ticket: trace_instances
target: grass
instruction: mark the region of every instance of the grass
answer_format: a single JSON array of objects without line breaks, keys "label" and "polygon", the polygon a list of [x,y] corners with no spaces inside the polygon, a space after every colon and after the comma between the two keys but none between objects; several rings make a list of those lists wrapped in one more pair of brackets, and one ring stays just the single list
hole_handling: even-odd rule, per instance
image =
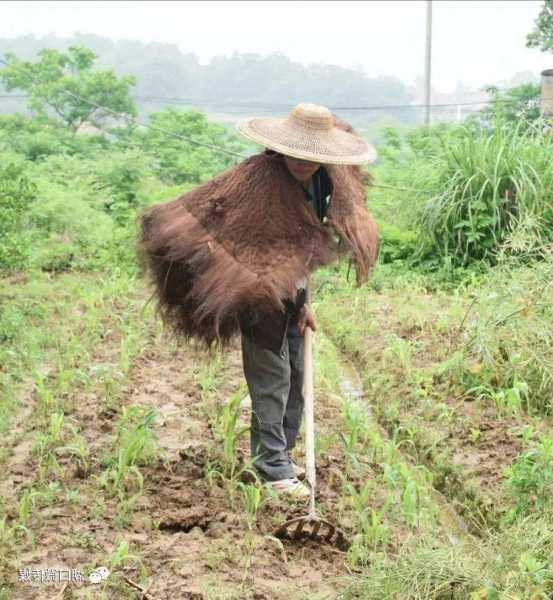
[{"label": "grass", "polygon": [[429,249],[455,264],[465,265],[476,260],[495,262],[502,252],[532,256],[538,255],[551,240],[548,232],[552,216],[550,198],[553,181],[553,168],[550,158],[550,138],[538,127],[522,131],[523,123],[513,127],[499,122],[492,132],[466,127],[457,128],[442,137],[439,144],[428,158],[438,176],[433,182],[435,193],[421,214],[421,229],[426,238],[425,251]]},{"label": "grass", "polygon": [[[358,290],[340,286],[332,271],[322,274],[333,282],[317,296],[316,309],[321,327],[316,337],[316,403],[330,414],[318,418],[317,454],[322,471],[321,490],[333,490],[335,505],[320,504],[320,511],[344,525],[354,542],[344,559],[353,576],[341,584],[343,597],[396,598],[505,597],[550,591],[550,571],[546,559],[550,541],[548,530],[548,437],[539,435],[547,405],[539,402],[542,378],[527,375],[538,372],[525,353],[533,350],[519,343],[517,362],[509,362],[520,383],[490,377],[507,359],[499,348],[524,337],[525,326],[538,331],[534,318],[547,323],[547,312],[509,314],[534,294],[533,287],[550,268],[545,263],[531,272],[521,271],[519,279],[506,280],[501,302],[488,297],[495,281],[492,277],[477,289],[461,287],[457,292],[429,292],[424,285],[414,285],[407,274],[403,282],[380,275],[379,287]],[[84,501],[91,518],[103,520],[114,514],[114,526],[125,533],[140,505],[148,465],[160,458],[154,413],[149,406],[123,403],[127,382],[147,340],[157,332],[131,325],[141,303],[123,307],[121,282],[111,282],[109,290],[98,280],[96,291],[72,302],[66,321],[50,318],[49,327],[70,342],[65,348],[50,343],[36,359],[25,384],[32,388],[38,409],[32,418],[37,427],[34,458],[44,469],[16,500],[15,513],[4,509],[0,517],[0,541],[5,568],[32,544],[46,523],[39,517],[44,507],[61,501],[77,510]],[[269,548],[294,561],[271,535],[260,534],[260,514],[276,518],[275,501],[255,480],[243,480],[249,461],[242,458],[247,426],[243,423],[241,402],[246,387],[225,383],[227,364],[221,359],[190,375],[201,399],[202,414],[209,415],[213,435],[209,455],[214,494],[224,493],[230,511],[242,514],[244,530],[233,561],[240,573],[238,588],[249,594],[256,586],[256,564]],[[482,422],[502,423],[518,419],[522,450],[503,486],[492,490],[502,502],[500,515],[489,509],[478,481],[469,481],[462,465],[451,465],[451,459],[462,447],[448,442],[466,434],[463,444],[478,451],[487,434]],[[103,409],[115,408],[111,445],[103,444],[104,462],[98,466],[77,411],[79,397],[89,394],[102,398]],[[100,476],[93,501],[78,484],[65,487],[68,466]],[[338,457],[344,468],[330,480],[324,465],[329,455]],[[214,547],[205,554],[213,564],[225,565],[227,555]],[[124,594],[124,582],[113,580],[103,594]],[[533,542],[521,540],[523,524],[536,534]],[[60,289],[82,289],[67,275]],[[141,572],[140,563],[129,558],[128,566]],[[137,554],[121,545],[121,557]],[[127,281],[126,295],[133,298],[133,283]],[[547,344],[547,331],[533,342]],[[502,556],[501,569],[490,557]],[[80,306],[91,306],[90,314],[81,312]],[[49,357],[47,370],[39,359]]]},{"label": "grass", "polygon": [[[2,568],[3,574],[27,547],[32,546],[40,530],[47,524],[40,517],[41,509],[65,498],[78,505],[78,490],[64,490],[64,480],[70,478],[69,466],[74,462],[84,478],[90,468],[90,451],[79,427],[79,409],[83,395],[104,387],[95,375],[95,363],[108,335],[128,340],[128,326],[140,304],[133,300],[133,279],[119,275],[100,278],[85,274],[60,275],[53,278],[47,274],[33,273],[4,288],[12,301],[8,310],[0,312],[0,328],[10,343],[0,346],[2,380],[1,385],[10,387],[12,394],[0,396],[2,406],[0,427],[6,429],[13,420],[21,418],[19,433],[33,437],[32,448],[35,471],[14,504],[8,497],[0,507]],[[140,344],[125,344],[125,358],[132,359],[141,352]],[[27,409],[17,400],[29,389],[28,396],[36,402]],[[122,388],[113,389],[110,401],[115,402]],[[128,311],[121,311],[123,294],[127,297]],[[141,327],[134,326],[133,337],[140,337]],[[10,457],[7,453],[3,460],[8,461]]]},{"label": "grass", "polygon": [[[319,296],[315,311],[326,333],[357,366],[374,416],[386,433],[372,436],[373,459],[380,463],[388,499],[376,501],[375,485],[345,486],[357,513],[359,532],[350,551],[350,563],[361,571],[344,591],[343,598],[547,598],[553,581],[544,549],[549,543],[549,435],[537,435],[534,427],[546,427],[548,410],[543,393],[548,381],[547,360],[531,361],[531,355],[549,352],[548,332],[550,320],[545,310],[524,310],[535,296],[541,297],[542,274],[549,271],[549,261],[531,267],[491,272],[486,280],[468,288],[462,286],[455,292],[429,294],[427,290],[391,282],[391,286],[356,290],[348,286],[329,288]],[[486,464],[489,435],[495,431],[511,433],[515,459],[510,470],[508,456],[497,456],[500,480],[490,487],[489,480],[471,476],[470,462],[462,462],[467,452]],[[402,537],[402,542],[391,551],[381,542],[397,536],[397,522],[413,533]],[[524,526],[536,529],[535,546],[522,533]],[[363,445],[356,443],[356,461],[363,461]],[[434,513],[447,535],[427,517]],[[358,429],[347,415],[347,430],[353,433]],[[515,458],[521,442],[527,449]],[[541,336],[531,336],[542,326]],[[501,568],[492,557],[500,557]],[[345,327],[355,321],[355,328]]]}]

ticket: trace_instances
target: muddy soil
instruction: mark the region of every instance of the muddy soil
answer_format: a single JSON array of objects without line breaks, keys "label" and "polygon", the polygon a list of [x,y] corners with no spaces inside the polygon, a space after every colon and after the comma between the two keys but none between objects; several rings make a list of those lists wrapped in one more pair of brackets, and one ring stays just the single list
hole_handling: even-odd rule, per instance
[{"label": "muddy soil", "polygon": [[[258,599],[335,598],[340,585],[336,578],[347,574],[342,550],[313,542],[280,544],[271,536],[275,527],[287,517],[304,513],[306,506],[268,499],[250,530],[239,496],[231,500],[223,482],[207,482],[206,469],[218,446],[209,416],[216,406],[227,401],[243,380],[240,352],[237,345],[224,357],[214,391],[205,394],[197,380],[210,356],[187,346],[177,347],[164,338],[153,339],[131,368],[130,381],[115,407],[93,393],[80,393],[73,412],[66,413],[66,420],[79,428],[91,451],[88,471],[76,468],[68,457],[58,459],[64,470],[58,478],[51,476],[51,485],[63,484],[48,504],[35,510],[29,524],[36,537],[34,547],[27,545],[19,557],[12,559],[10,582],[16,599],[93,598],[100,588],[87,581],[66,583],[18,581],[19,569],[76,569],[84,572],[102,566],[122,541],[128,541],[131,558],[118,569],[126,577],[105,591],[108,598],[129,598],[142,596],[131,585],[140,581],[141,569],[148,574],[147,597],[156,599],[195,598],[254,598]],[[125,526],[118,522],[117,500],[99,493],[98,479],[103,469],[103,460],[113,446],[117,419],[124,405],[154,406],[156,413],[155,430],[159,446],[157,461],[142,468],[144,487]],[[22,411],[14,421],[15,431],[7,440],[10,445],[2,485],[3,499],[15,517],[15,499],[35,481],[37,463],[32,451],[35,434],[25,415],[33,410],[32,394],[22,400]],[[339,494],[338,479],[343,466],[340,457],[329,453],[319,463],[320,474],[318,499],[322,512],[332,519]],[[319,431],[331,429],[339,408],[329,405],[318,410]],[[249,451],[248,441],[244,435],[237,454],[245,459]],[[111,350],[106,344],[105,355],[96,356],[98,363],[108,361]],[[242,424],[249,423],[249,407],[244,402]],[[246,565],[248,549],[254,548],[250,565]]]}]

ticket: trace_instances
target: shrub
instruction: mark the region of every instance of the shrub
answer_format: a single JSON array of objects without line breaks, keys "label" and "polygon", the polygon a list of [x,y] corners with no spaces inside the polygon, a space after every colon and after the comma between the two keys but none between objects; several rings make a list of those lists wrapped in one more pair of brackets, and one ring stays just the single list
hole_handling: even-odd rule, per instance
[{"label": "shrub", "polygon": [[519,127],[513,128],[499,122],[492,134],[470,127],[462,127],[451,135],[447,134],[442,137],[439,151],[431,147],[429,159],[437,176],[432,183],[435,191],[422,212],[419,220],[422,236],[421,252],[432,253],[444,259],[450,259],[453,265],[466,265],[474,261],[484,260],[490,263],[497,262],[498,252],[507,251],[518,252],[512,240],[522,236],[524,240],[524,253],[534,253],[553,240],[553,213],[551,203],[553,199],[553,186],[552,135],[537,129],[521,132]]},{"label": "shrub", "polygon": [[167,108],[162,111],[150,114],[150,122],[153,127],[139,137],[140,142],[145,150],[158,159],[158,177],[167,183],[199,183],[217,174],[240,159],[208,148],[195,145],[185,140],[187,138],[238,152],[244,147],[234,134],[230,134],[222,125],[210,123],[205,115],[197,111],[186,111]]},{"label": "shrub", "polygon": [[534,511],[541,513],[546,507],[551,506],[551,495],[553,491],[553,435],[542,435],[538,443],[518,456],[508,470],[508,485],[514,493],[516,503],[507,516],[511,518]]},{"label": "shrub", "polygon": [[27,118],[22,115],[0,116],[0,149],[18,153],[24,158],[34,162],[41,160],[51,155],[62,153],[67,149],[71,134],[56,124],[47,119],[37,118]]},{"label": "shrub", "polygon": [[473,362],[465,384],[475,388],[475,393],[503,405],[511,412],[523,410],[532,413],[553,414],[553,306],[550,300],[553,289],[553,258],[548,258],[531,266],[514,267],[508,263],[503,267],[496,267],[487,277],[486,283],[477,291],[464,320],[465,334],[465,347],[473,353]]},{"label": "shrub", "polygon": [[103,157],[96,160],[92,166],[94,175],[96,189],[105,197],[103,201],[103,209],[114,218],[118,224],[124,224],[130,220],[134,210],[141,204],[138,193],[140,185],[145,178],[150,177],[154,170],[153,160],[139,151],[132,150],[121,152],[111,152]]},{"label": "shrub", "polygon": [[417,237],[414,232],[403,230],[395,226],[384,222],[379,222],[380,244],[380,249],[379,254],[381,262],[386,263],[393,262],[397,260],[409,259],[414,255],[417,244]]},{"label": "shrub", "polygon": [[491,95],[493,102],[486,106],[476,114],[468,117],[468,121],[473,121],[492,131],[499,115],[501,119],[514,127],[519,125],[525,130],[532,127],[540,118],[540,85],[536,83],[526,83],[501,92],[497,87],[491,86],[487,90]]},{"label": "shrub", "polygon": [[0,168],[0,269],[12,270],[13,269],[22,268],[25,264],[28,253],[28,241],[25,234],[25,229],[29,206],[35,200],[36,188],[27,176],[23,165],[10,163]]},{"label": "shrub", "polygon": [[92,191],[83,186],[70,188],[39,179],[37,183],[40,201],[36,202],[29,213],[29,220],[34,228],[34,236],[32,248],[29,253],[29,262],[31,266],[46,270],[61,271],[73,268],[82,269],[89,268],[91,263],[106,246],[110,245],[115,227],[113,220],[100,209],[95,208],[91,201]]}]

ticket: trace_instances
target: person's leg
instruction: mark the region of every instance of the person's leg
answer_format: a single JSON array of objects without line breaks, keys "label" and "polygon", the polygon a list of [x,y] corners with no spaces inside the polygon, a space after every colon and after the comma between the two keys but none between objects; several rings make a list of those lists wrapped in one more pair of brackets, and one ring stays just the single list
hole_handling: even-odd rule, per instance
[{"label": "person's leg", "polygon": [[303,351],[304,349],[304,337],[299,335],[288,336],[288,343],[290,362],[290,388],[286,408],[283,424],[284,431],[287,442],[287,450],[289,451],[294,448],[301,424],[304,402],[302,387],[303,387],[304,369]]},{"label": "person's leg", "polygon": [[[252,405],[251,430],[251,451],[255,466],[263,478],[269,481],[275,481],[296,477],[287,452],[287,442],[283,427],[283,421],[290,389],[290,370],[289,352],[285,350],[284,357],[255,344],[246,336],[242,334],[242,352],[244,373],[247,383]],[[284,347],[288,345],[285,340]]]}]

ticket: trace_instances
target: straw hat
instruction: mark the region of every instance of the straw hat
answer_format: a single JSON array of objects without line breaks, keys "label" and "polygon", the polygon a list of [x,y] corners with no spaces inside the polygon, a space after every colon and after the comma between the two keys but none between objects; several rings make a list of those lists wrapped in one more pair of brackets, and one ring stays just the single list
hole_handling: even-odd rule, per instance
[{"label": "straw hat", "polygon": [[286,118],[264,117],[251,118],[238,124],[237,129],[242,135],[268,148],[292,157],[324,164],[361,164],[374,161],[377,157],[375,148],[358,136],[342,130],[335,126],[332,114],[326,107],[308,103],[303,103],[295,106],[289,113]]}]

